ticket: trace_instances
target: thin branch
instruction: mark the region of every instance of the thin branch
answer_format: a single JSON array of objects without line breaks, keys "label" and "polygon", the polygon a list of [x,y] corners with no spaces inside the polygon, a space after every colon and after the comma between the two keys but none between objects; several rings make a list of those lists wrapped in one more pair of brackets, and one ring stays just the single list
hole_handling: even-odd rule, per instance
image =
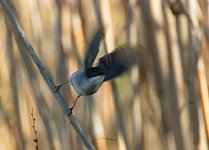
[{"label": "thin branch", "polygon": [[34,140],[33,140],[36,146],[35,145],[36,150],[38,150],[39,149],[38,144],[37,131],[35,126],[35,122],[36,120],[33,113],[33,107],[32,110],[31,114],[32,120],[32,127],[34,134]]},{"label": "thin branch", "polygon": [[20,26],[16,18],[13,13],[13,12],[11,8],[6,0],[0,0],[0,2],[12,26],[15,29],[16,33],[22,42],[25,48],[30,55],[33,60],[36,64],[40,71],[40,72],[51,91],[55,96],[57,101],[67,117],[71,124],[78,134],[88,149],[94,149],[94,147],[91,142],[89,138],[80,125],[76,119],[73,114],[69,114],[68,107],[67,103],[66,102],[60,93],[50,77],[48,72],[37,55],[29,41],[24,32]]}]

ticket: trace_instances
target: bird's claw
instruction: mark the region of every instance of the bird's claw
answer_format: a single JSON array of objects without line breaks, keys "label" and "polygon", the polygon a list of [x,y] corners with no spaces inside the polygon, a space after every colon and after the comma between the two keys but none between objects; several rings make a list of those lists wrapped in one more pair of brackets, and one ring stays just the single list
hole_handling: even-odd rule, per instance
[{"label": "bird's claw", "polygon": [[57,86],[56,85],[53,91],[55,93],[60,91],[60,88]]},{"label": "bird's claw", "polygon": [[61,86],[59,85],[60,86],[56,86],[58,91],[60,91]]},{"label": "bird's claw", "polygon": [[68,109],[67,115],[71,115],[73,110],[73,107],[72,107]]}]

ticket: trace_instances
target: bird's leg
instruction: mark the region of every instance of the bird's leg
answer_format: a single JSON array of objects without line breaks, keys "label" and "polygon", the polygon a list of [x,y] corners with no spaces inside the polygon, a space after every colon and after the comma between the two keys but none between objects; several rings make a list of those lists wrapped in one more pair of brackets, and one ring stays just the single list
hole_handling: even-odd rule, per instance
[{"label": "bird's leg", "polygon": [[69,80],[60,85],[56,86],[58,91],[60,91],[60,88],[64,85],[69,82]]},{"label": "bird's leg", "polygon": [[78,99],[80,96],[78,95],[75,102],[74,103],[72,107],[68,109],[70,112],[71,115],[73,109],[76,104]]}]

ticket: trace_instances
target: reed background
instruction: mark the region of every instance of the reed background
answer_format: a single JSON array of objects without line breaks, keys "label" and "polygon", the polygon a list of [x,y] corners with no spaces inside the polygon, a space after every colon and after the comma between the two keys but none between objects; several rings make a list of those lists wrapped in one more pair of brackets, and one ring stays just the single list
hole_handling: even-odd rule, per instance
[{"label": "reed background", "polygon": [[[202,0],[125,0],[9,0],[14,12],[31,43],[57,85],[65,81],[73,72],[82,67],[86,49],[91,38],[99,26],[104,26],[106,30],[105,40],[102,44],[99,57],[105,54],[106,49],[109,53],[115,48],[125,43],[138,47],[142,57],[137,66],[113,81],[104,83],[99,91],[92,96],[81,97],[74,110],[74,114],[92,141],[96,149],[119,149],[168,150],[182,149],[190,150],[194,149],[207,150],[209,134],[209,98],[208,94],[209,66],[208,42],[209,38],[208,13],[208,1]],[[86,149],[84,145],[64,115],[51,92],[44,81],[37,68],[27,54],[23,51],[24,47],[19,39],[12,31],[4,12],[0,6],[0,119],[0,149],[35,149],[34,133],[31,113],[33,109],[39,149],[60,149],[64,150],[73,149]],[[76,98],[76,94],[68,84],[61,91],[70,107]]]}]

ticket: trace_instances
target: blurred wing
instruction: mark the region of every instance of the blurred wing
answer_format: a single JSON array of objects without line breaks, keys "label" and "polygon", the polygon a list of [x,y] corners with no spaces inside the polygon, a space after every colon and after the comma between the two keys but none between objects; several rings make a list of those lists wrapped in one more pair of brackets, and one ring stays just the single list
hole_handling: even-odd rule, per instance
[{"label": "blurred wing", "polygon": [[93,37],[89,45],[85,59],[85,68],[93,67],[92,66],[94,61],[99,51],[99,48],[102,41],[104,37],[104,35],[103,28],[102,30],[98,30]]},{"label": "blurred wing", "polygon": [[89,78],[102,75],[105,75],[103,69],[100,67],[93,67],[89,68],[86,68],[85,73],[86,71],[86,76]]},{"label": "blurred wing", "polygon": [[127,46],[123,46],[123,47],[116,48],[113,52],[100,58],[97,66],[101,67],[106,77],[105,77],[104,81],[110,80],[111,79],[120,75],[124,72],[130,68],[135,64],[138,62],[139,58],[139,51],[133,48]]}]

